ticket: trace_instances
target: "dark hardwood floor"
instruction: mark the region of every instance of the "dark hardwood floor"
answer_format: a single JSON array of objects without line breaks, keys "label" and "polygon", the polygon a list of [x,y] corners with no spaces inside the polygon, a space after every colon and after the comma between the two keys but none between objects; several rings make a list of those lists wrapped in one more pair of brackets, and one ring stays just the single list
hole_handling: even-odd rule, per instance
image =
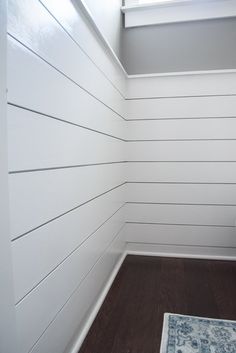
[{"label": "dark hardwood floor", "polygon": [[81,348],[79,353],[159,353],[162,328],[163,314],[167,312],[217,318],[236,320],[236,262],[183,259],[134,256],[128,255],[125,260],[100,310]]}]

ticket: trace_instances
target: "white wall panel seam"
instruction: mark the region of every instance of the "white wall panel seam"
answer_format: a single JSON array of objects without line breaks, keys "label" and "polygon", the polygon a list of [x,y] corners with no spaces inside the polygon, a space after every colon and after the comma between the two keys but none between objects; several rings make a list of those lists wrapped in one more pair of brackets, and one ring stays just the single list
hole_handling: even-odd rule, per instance
[{"label": "white wall panel seam", "polygon": [[83,48],[67,30],[63,25],[49,9],[41,0],[38,0],[41,4],[55,20],[73,41],[78,46],[94,65],[104,76],[112,85],[118,92],[121,96],[124,100],[125,98],[125,96],[121,91],[112,81],[106,74],[97,64],[87,53]]},{"label": "white wall panel seam", "polygon": [[223,97],[232,96],[236,96],[236,93],[229,93],[227,94],[208,94],[190,95],[180,95],[174,96],[170,95],[162,96],[155,96],[139,97],[125,98],[126,101],[131,101],[148,100],[169,99],[174,98],[172,99],[185,98],[198,98],[202,97],[206,98],[213,97]]},{"label": "white wall panel seam", "polygon": [[112,162],[97,163],[83,164],[73,165],[69,165],[53,167],[42,168],[30,169],[15,170],[11,170],[9,171],[9,175],[15,174],[30,173],[45,171],[56,170],[65,169],[76,168],[80,168],[92,166],[110,165],[113,164],[123,164],[127,162],[125,161],[110,161]]},{"label": "white wall panel seam", "polygon": [[[88,58],[78,46],[67,34],[41,3],[37,1],[29,0],[26,3],[9,1],[9,11],[8,32],[19,39],[32,49],[37,52],[64,72],[67,72],[70,76],[74,78],[90,91],[108,103],[112,103],[121,112],[121,97],[118,92]],[[44,45],[39,45],[38,38],[44,36]],[[98,79],[103,81],[103,90],[100,90]],[[67,10],[71,10],[71,2],[64,5]],[[68,57],[65,53],[71,53],[70,61],[72,65],[68,65]],[[39,14],[34,19],[34,23],[32,23],[33,12]],[[61,55],[61,46],[66,49],[64,55]],[[48,36],[48,27],[54,36]],[[88,69],[87,75],[83,69],[85,65]],[[30,31],[30,37],[26,34]],[[93,82],[93,77],[97,78]],[[22,20],[18,21],[19,17]]]},{"label": "white wall panel seam", "polygon": [[126,184],[124,183],[122,183],[118,185],[88,200],[80,204],[79,205],[68,210],[67,211],[60,214],[55,217],[54,217],[46,222],[45,222],[34,228],[24,233],[14,237],[12,240],[13,242],[16,241],[16,240],[28,235],[37,229],[38,229],[42,227],[67,214],[79,208],[96,199],[118,188]]},{"label": "white wall panel seam", "polygon": [[218,116],[220,117],[214,116],[210,116],[200,117],[202,116],[196,117],[169,117],[149,118],[132,118],[126,119],[127,122],[131,122],[148,121],[163,121],[169,120],[167,121],[178,120],[199,120],[216,119],[236,119],[236,118],[235,114],[234,116]]},{"label": "white wall panel seam", "polygon": [[[76,301],[76,312],[73,318],[73,323],[76,335],[76,337],[83,327],[83,323],[82,320],[87,320],[87,314],[90,314],[90,311],[96,303],[91,294],[91,293],[95,292],[98,297],[102,289],[113,268],[117,262],[122,251],[125,250],[123,247],[117,253],[117,245],[116,243],[119,239],[119,235],[117,238],[108,249],[108,250],[89,274],[89,280],[83,281],[83,284],[79,287],[79,291],[73,293],[70,299],[64,306],[57,315],[52,323],[53,325],[48,326],[49,331],[45,330],[44,334],[40,338],[44,339],[43,342],[38,341],[38,345],[36,343],[30,352],[35,352],[40,353],[44,352],[47,353],[48,345],[54,346],[55,340],[51,341],[50,336],[54,334],[50,330],[50,326],[52,331],[58,333],[58,328],[60,328],[60,321],[64,319],[59,316],[65,314],[66,322],[70,323],[70,318],[71,314],[75,312],[70,305],[75,304],[74,301]],[[107,270],[109,264],[109,273],[105,271],[105,276],[101,277],[99,273],[96,273],[97,269],[101,270],[99,265],[102,265]],[[89,293],[89,305],[87,305],[87,299],[86,294]],[[66,347],[62,347],[61,353],[65,353]],[[106,260],[112,261],[110,263],[102,262]],[[71,333],[71,328],[68,329],[69,333]],[[79,299],[82,293],[82,298],[80,301]],[[91,278],[94,280],[91,280],[90,276],[94,276]],[[62,312],[68,310],[70,312]],[[46,332],[46,338],[44,335]],[[59,345],[61,349],[61,344],[59,344]],[[65,344],[62,339],[63,344]],[[96,279],[99,278],[99,281]],[[64,327],[63,330],[64,333]]]},{"label": "white wall panel seam", "polygon": [[126,221],[125,224],[133,224],[150,225],[167,225],[180,226],[193,227],[191,226],[198,227],[210,227],[215,228],[213,227],[220,228],[233,228],[234,230],[235,226],[233,225],[226,225],[208,224],[202,224],[186,223],[182,223],[164,222],[151,222],[133,221]]},{"label": "white wall panel seam", "polygon": [[148,163],[153,164],[158,163],[162,164],[160,163],[235,163],[236,161],[228,160],[162,160],[164,161],[158,160],[126,160],[126,163],[144,163]]},{"label": "white wall panel seam", "polygon": [[220,96],[198,97],[190,97],[172,98],[167,97],[164,99],[154,100],[156,99],[132,101],[126,101],[126,115],[128,122],[132,119],[139,120],[153,120],[164,119],[168,121],[169,119],[198,118],[203,118],[236,117],[236,97],[233,95],[218,95]]},{"label": "white wall panel seam", "polygon": [[182,205],[187,205],[191,206],[195,205],[206,206],[216,206],[235,207],[236,205],[236,204],[217,203],[193,203],[187,202],[189,203],[183,202],[155,202],[137,201],[128,201],[124,204],[138,204],[157,205],[177,205],[175,206]]},{"label": "white wall panel seam", "polygon": [[125,140],[121,140],[128,143],[137,142],[167,142],[169,141],[179,142],[202,141],[235,141],[236,139],[236,138],[184,138],[180,139],[170,138],[168,139],[139,139]]},{"label": "white wall panel seam", "polygon": [[[236,182],[198,182],[178,181],[179,182],[171,181],[147,181],[134,181],[130,180],[125,182],[127,183],[125,184],[184,184],[203,185],[212,185],[210,184],[217,185],[235,185],[236,183]],[[228,163],[227,161],[226,163]]]},{"label": "white wall panel seam", "polygon": [[46,280],[47,280],[48,276],[50,275],[62,265],[63,265],[63,263],[69,259],[71,255],[75,252],[91,237],[106,223],[116,214],[123,208],[125,204],[124,204],[120,207],[109,217],[101,224],[91,233],[77,246],[64,258],[54,267],[36,284],[21,298],[15,303],[16,306],[20,304],[27,296],[43,282]]},{"label": "white wall panel seam", "polygon": [[[49,62],[33,50],[27,46],[15,37],[9,33],[8,34],[9,38],[10,37],[21,45],[26,49],[36,56],[41,60],[59,73],[81,89],[96,100],[115,113],[118,117],[124,119],[122,120],[126,120],[122,115],[113,108],[99,98],[97,97],[87,89],[82,86],[62,71]],[[8,102],[12,104],[13,106],[13,104],[17,105],[13,102]]]},{"label": "white wall panel seam", "polygon": [[[123,224],[119,230],[114,236],[110,243],[109,244],[102,253],[83,278],[64,303],[61,307],[59,311],[55,314],[53,318],[44,330],[37,339],[29,350],[28,353],[32,352],[32,351],[37,343],[46,331],[48,328],[53,322],[57,316],[65,306],[70,300],[73,295],[79,288],[86,279],[86,278],[90,273],[96,266],[101,259],[112,245],[118,237],[122,231],[125,225]],[[23,302],[20,302],[16,307],[20,305]],[[29,295],[30,295],[34,292],[32,291]],[[23,299],[26,300],[27,297]],[[37,287],[34,289],[35,290]]]},{"label": "white wall panel seam", "polygon": [[[102,197],[97,199],[77,210],[62,217],[55,221],[50,223],[46,226],[36,230],[33,236],[24,237],[12,243],[13,262],[15,291],[15,303],[42,279],[68,255],[92,233],[96,230],[120,207],[124,204],[124,186]],[[33,267],[30,266],[34,263]]]},{"label": "white wall panel seam", "polygon": [[112,138],[117,139],[121,141],[126,141],[126,140],[117,136],[112,135],[99,130],[94,129],[89,127],[78,124],[75,123],[69,120],[67,120],[54,116],[41,112],[35,110],[22,106],[9,102],[8,101],[8,105],[11,106],[21,109],[26,111],[31,112],[43,117],[55,120],[59,122],[59,123],[63,123],[71,125],[75,127],[81,128],[87,130],[104,135]]},{"label": "white wall panel seam", "polygon": [[104,163],[111,162],[118,162],[122,161],[124,157],[123,152],[124,142],[96,132],[76,127],[70,124],[61,123],[53,119],[49,119],[18,109],[8,110],[9,152],[9,168],[11,171],[24,170],[40,169],[67,166]]}]

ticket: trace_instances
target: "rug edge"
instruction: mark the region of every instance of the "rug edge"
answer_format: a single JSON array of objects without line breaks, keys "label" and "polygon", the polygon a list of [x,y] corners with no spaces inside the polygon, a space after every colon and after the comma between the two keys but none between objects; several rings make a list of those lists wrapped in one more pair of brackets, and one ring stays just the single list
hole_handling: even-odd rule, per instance
[{"label": "rug edge", "polygon": [[[164,313],[163,323],[162,327],[161,342],[160,349],[160,353],[166,353],[166,349],[168,337],[168,320],[170,315],[174,315],[171,313]],[[177,315],[179,314],[174,314]]]}]

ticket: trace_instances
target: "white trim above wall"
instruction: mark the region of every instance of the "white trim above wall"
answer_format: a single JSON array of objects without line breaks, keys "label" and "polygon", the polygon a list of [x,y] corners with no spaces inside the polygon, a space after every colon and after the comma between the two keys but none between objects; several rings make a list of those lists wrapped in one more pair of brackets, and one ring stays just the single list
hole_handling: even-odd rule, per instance
[{"label": "white trim above wall", "polygon": [[207,0],[198,2],[182,0],[184,1],[172,1],[168,3],[153,3],[142,5],[127,5],[120,8],[125,15],[125,27],[127,28],[132,27],[171,23],[192,21],[236,17],[236,0]]},{"label": "white trim above wall", "polygon": [[102,32],[98,26],[94,18],[85,1],[83,0],[72,0],[72,1],[74,5],[79,7],[87,18],[91,25],[94,30],[100,39],[103,44],[110,54],[111,54],[112,58],[115,62],[121,69],[125,75],[126,77],[127,75],[127,73],[122,64],[117,56],[115,52],[112,48],[107,39]]},{"label": "white trim above wall", "polygon": [[[94,18],[91,13],[86,4],[84,0],[72,0],[74,4],[80,8],[86,16],[88,20],[99,37],[101,41],[110,54],[114,62],[120,67],[124,74],[127,79],[137,78],[154,77],[182,76],[193,75],[206,75],[225,74],[236,73],[236,69],[228,69],[210,70],[194,71],[172,72],[158,73],[129,75],[125,69],[123,65],[111,47],[107,39],[97,25]],[[211,0],[214,1],[220,1],[220,2],[224,1],[228,3],[235,3],[235,17],[236,15],[236,0]],[[231,16],[233,16],[232,14],[231,12]]]},{"label": "white trim above wall", "polygon": [[211,70],[191,71],[171,72],[160,73],[140,74],[135,74],[131,75],[127,74],[127,78],[133,79],[138,78],[143,78],[162,77],[168,77],[183,76],[202,75],[209,75],[228,74],[234,74],[236,73],[236,69],[221,69],[217,70]]}]

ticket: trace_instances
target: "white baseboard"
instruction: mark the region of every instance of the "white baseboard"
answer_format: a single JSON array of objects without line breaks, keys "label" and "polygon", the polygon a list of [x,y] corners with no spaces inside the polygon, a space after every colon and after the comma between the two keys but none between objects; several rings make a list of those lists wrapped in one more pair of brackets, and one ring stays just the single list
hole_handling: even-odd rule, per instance
[{"label": "white baseboard", "polygon": [[100,295],[91,312],[88,318],[85,323],[83,328],[80,332],[77,339],[76,339],[74,344],[70,352],[71,353],[78,353],[79,350],[91,326],[96,317],[97,314],[100,309],[107,294],[122,264],[123,263],[126,256],[126,252],[124,252],[116,264],[105,286]]},{"label": "white baseboard", "polygon": [[136,251],[129,250],[125,253],[128,255],[152,256],[161,257],[166,257],[181,258],[200,259],[213,260],[217,260],[226,261],[224,260],[231,261],[236,261],[236,255],[235,257],[225,256],[205,255],[186,254],[170,253],[156,252],[140,251]]},{"label": "white baseboard", "polygon": [[136,255],[151,256],[164,257],[185,258],[213,260],[230,261],[236,261],[236,248],[216,248],[212,247],[182,246],[176,246],[168,245],[163,247],[157,244],[149,244],[127,243],[126,250],[126,255]]}]

